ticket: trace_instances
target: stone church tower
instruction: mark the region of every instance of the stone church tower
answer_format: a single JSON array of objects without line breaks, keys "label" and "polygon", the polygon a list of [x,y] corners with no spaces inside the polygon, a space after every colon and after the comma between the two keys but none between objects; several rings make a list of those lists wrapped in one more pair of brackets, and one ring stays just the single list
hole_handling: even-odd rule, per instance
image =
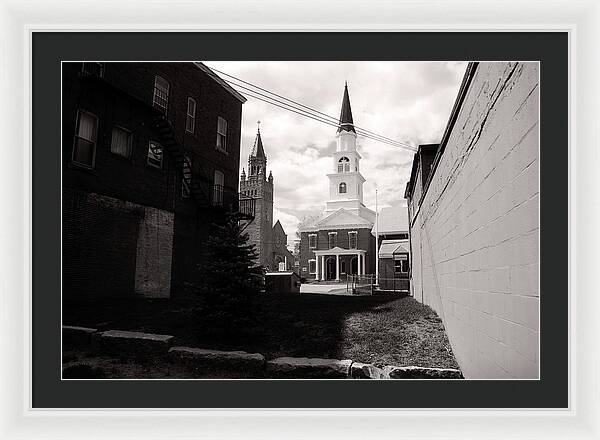
[{"label": "stone church tower", "polygon": [[256,199],[255,218],[249,225],[246,230],[249,236],[249,242],[255,245],[259,260],[259,264],[270,269],[273,263],[273,177],[271,172],[266,178],[266,172],[267,158],[265,154],[259,127],[253,147],[248,160],[248,175],[242,170],[240,181],[240,194]]}]

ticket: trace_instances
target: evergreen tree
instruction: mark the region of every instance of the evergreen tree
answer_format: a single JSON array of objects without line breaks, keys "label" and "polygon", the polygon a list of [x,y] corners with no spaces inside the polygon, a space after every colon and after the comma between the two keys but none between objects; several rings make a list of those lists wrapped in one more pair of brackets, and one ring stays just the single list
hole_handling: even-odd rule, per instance
[{"label": "evergreen tree", "polygon": [[251,324],[256,311],[256,300],[262,288],[264,269],[257,264],[257,255],[254,245],[248,244],[248,235],[243,232],[237,216],[229,214],[224,225],[213,224],[211,234],[206,242],[204,263],[199,267],[201,274],[201,292],[204,308],[203,319],[207,320],[206,324],[214,331],[222,330],[226,334],[230,334],[233,329],[243,328]]}]

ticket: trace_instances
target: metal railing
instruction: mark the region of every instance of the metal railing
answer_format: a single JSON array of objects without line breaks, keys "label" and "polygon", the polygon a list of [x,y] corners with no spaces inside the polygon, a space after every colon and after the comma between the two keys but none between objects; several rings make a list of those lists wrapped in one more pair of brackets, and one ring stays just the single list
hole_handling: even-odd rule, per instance
[{"label": "metal railing", "polygon": [[384,292],[404,293],[409,292],[409,280],[408,275],[404,277],[379,277],[377,284],[377,290]]},{"label": "metal railing", "polygon": [[374,288],[374,275],[347,275],[347,279],[346,284],[347,292],[357,295],[372,295]]}]

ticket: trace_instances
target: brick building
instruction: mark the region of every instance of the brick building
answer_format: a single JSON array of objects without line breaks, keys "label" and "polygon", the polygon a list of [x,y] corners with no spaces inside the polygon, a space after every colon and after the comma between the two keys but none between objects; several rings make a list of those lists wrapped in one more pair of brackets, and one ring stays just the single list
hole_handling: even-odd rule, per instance
[{"label": "brick building", "polygon": [[421,146],[416,156],[406,194],[410,211],[411,289],[414,297],[435,309],[443,321],[454,353],[466,378],[537,378],[539,374],[539,229],[539,64],[534,62],[488,62],[469,64],[445,132],[433,159],[428,167],[429,146]]},{"label": "brick building", "polygon": [[327,175],[330,184],[329,199],[326,203],[326,208],[322,216],[300,227],[300,275],[304,278],[323,281],[330,280],[339,280],[347,274],[370,274],[374,272],[375,264],[375,240],[371,233],[376,214],[363,204],[363,185],[365,180],[360,171],[360,156],[356,144],[356,137],[347,85],[345,85],[340,118],[336,136],[337,146],[332,158],[332,173]]},{"label": "brick building", "polygon": [[65,299],[111,296],[168,297],[196,279],[197,266],[202,260],[202,247],[208,236],[211,224],[222,222],[227,212],[244,212],[252,218],[252,200],[239,203],[237,194],[242,103],[246,100],[202,63],[63,63],[62,140],[63,193],[62,198],[63,242],[63,292]]},{"label": "brick building", "polygon": [[377,218],[377,226],[372,227],[372,236],[378,236],[378,242],[379,255],[378,264],[379,268],[378,281],[379,290],[408,291],[409,283],[410,247],[409,243],[408,218],[407,208],[403,206],[395,206],[381,209]]}]

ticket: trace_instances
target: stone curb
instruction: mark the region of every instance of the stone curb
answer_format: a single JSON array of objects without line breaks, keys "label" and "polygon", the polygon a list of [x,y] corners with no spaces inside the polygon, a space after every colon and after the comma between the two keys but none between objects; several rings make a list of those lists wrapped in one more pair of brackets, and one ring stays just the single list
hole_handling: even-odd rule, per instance
[{"label": "stone curb", "polygon": [[349,377],[352,360],[325,359],[317,358],[308,358],[280,357],[267,362],[266,368],[268,377],[285,378],[347,378]]},{"label": "stone curb", "polygon": [[392,366],[387,366],[383,368],[383,373],[385,378],[396,379],[463,379],[461,371],[457,369],[427,368],[415,366],[402,367]]},{"label": "stone curb", "polygon": [[171,341],[174,337],[170,335],[163,335],[139,332],[112,330],[102,332],[93,334],[92,339],[92,346],[102,352],[121,355],[142,354],[162,354],[167,352],[170,346]]},{"label": "stone curb", "polygon": [[74,326],[62,326],[62,340],[64,345],[68,347],[87,348],[91,345],[92,341],[92,335],[96,333],[98,329],[84,327]]},{"label": "stone curb", "polygon": [[242,351],[223,351],[180,346],[171,347],[174,336],[129,331],[111,330],[100,332],[92,328],[73,326],[63,326],[63,344],[79,348],[88,348],[105,353],[122,355],[143,354],[166,355],[171,362],[181,363],[197,372],[205,371],[238,373],[240,377],[264,377],[301,379],[308,378],[391,379],[464,379],[461,371],[457,369],[430,368],[414,366],[401,367],[389,365],[382,367],[350,360],[298,357],[281,357],[266,361],[265,356],[259,353],[250,353]]},{"label": "stone curb", "polygon": [[226,351],[212,350],[178,346],[170,348],[168,352],[171,361],[184,364],[197,372],[208,371],[229,371],[237,373],[244,377],[264,377],[265,365],[265,358],[262,354],[239,351]]}]

